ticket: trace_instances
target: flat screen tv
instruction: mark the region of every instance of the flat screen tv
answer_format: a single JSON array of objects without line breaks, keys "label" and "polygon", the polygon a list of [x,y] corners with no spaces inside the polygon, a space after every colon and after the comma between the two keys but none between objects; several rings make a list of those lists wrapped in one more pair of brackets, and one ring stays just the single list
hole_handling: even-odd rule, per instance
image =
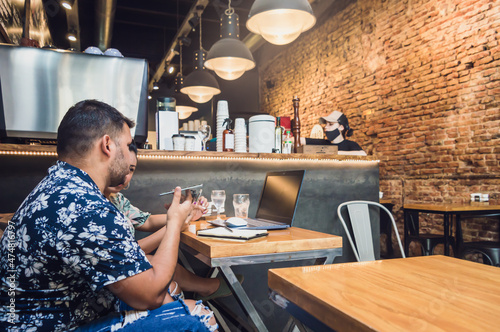
[{"label": "flat screen tv", "polygon": [[146,142],[147,134],[147,86],[148,70],[147,61],[143,59],[113,57],[64,51],[7,45],[0,45],[0,137],[55,139],[60,121],[69,108],[81,100],[94,99],[108,103],[130,118],[136,120],[136,127],[132,129],[132,136],[140,143]]}]

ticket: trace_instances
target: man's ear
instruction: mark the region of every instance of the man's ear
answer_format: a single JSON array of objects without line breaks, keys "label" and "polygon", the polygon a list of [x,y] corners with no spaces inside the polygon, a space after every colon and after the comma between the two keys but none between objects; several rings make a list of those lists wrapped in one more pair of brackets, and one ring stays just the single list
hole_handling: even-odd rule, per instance
[{"label": "man's ear", "polygon": [[343,132],[345,128],[344,127],[343,125],[340,125],[338,128],[340,132]]},{"label": "man's ear", "polygon": [[103,153],[109,157],[111,156],[111,148],[112,150],[111,144],[113,144],[113,143],[109,135],[104,135],[100,140],[100,144],[101,150]]}]

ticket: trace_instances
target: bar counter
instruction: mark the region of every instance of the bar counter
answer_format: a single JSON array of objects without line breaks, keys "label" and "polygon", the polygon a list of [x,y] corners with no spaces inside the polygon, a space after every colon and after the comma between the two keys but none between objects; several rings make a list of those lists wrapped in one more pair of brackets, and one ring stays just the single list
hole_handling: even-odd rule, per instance
[{"label": "bar counter", "polygon": [[[139,150],[137,169],[129,190],[123,192],[132,203],[145,211],[161,214],[169,197],[158,197],[159,193],[173,189],[177,185],[184,187],[203,183],[203,195],[210,199],[210,192],[214,189],[226,189],[225,215],[233,216],[232,195],[238,193],[250,193],[250,202],[249,217],[255,215],[266,172],[272,171],[306,169],[306,172],[295,216],[294,226],[337,235],[344,234],[336,215],[336,207],[342,202],[350,200],[367,200],[378,201],[379,183],[379,162],[372,156],[350,156],[319,154],[284,154],[197,152],[150,150]],[[47,173],[47,169],[57,161],[56,147],[48,145],[30,145],[0,144],[0,213],[14,212],[28,194]],[[343,252],[349,252],[350,248],[345,247]]]},{"label": "bar counter", "polygon": [[[164,213],[164,204],[171,200],[171,195],[159,197],[158,194],[170,190],[178,185],[184,187],[203,183],[203,195],[209,199],[211,191],[215,189],[224,189],[226,193],[225,214],[233,217],[232,195],[238,193],[250,194],[249,216],[254,217],[267,171],[297,170],[302,169],[306,171],[296,212],[293,226],[335,235],[345,235],[336,213],[337,206],[343,202],[353,200],[368,200],[377,202],[379,195],[379,161],[372,157],[355,156],[294,154],[288,155],[268,154],[158,151],[152,150],[140,150],[138,164],[130,188],[122,193],[136,206],[145,211],[153,213]],[[47,173],[47,169],[57,161],[56,146],[33,146],[0,144],[0,213],[14,212],[30,192]],[[267,297],[267,269],[272,268],[314,264],[313,260],[302,262],[286,262],[267,264],[260,266],[236,266],[234,271],[245,275],[244,287],[250,295],[250,300],[254,303],[265,324],[272,330],[280,330],[288,318],[286,313],[277,309]],[[354,257],[348,242],[343,237],[343,256],[335,258],[335,262],[353,261]],[[378,219],[376,215],[377,222],[372,230],[376,244],[380,237]],[[202,266],[193,259],[191,262],[199,274],[207,273]],[[235,306],[234,299],[230,297],[221,300],[230,307]],[[376,246],[376,256],[379,257],[379,246]]]}]

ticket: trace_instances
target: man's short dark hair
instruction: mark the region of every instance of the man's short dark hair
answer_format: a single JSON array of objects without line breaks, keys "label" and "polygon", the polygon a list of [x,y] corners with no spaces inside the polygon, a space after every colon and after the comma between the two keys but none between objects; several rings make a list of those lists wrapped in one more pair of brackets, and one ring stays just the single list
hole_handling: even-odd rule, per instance
[{"label": "man's short dark hair", "polygon": [[60,158],[75,153],[80,156],[84,156],[92,147],[95,141],[105,135],[109,135],[113,140],[117,140],[123,128],[123,124],[127,124],[129,128],[133,128],[135,124],[133,120],[127,118],[113,107],[105,103],[95,100],[84,100],[76,104],[70,108],[63,118],[58,128],[57,143],[57,152]]},{"label": "man's short dark hair", "polygon": [[132,142],[129,146],[129,150],[135,154],[137,157],[138,153],[138,149],[136,144],[134,140],[132,140]]}]

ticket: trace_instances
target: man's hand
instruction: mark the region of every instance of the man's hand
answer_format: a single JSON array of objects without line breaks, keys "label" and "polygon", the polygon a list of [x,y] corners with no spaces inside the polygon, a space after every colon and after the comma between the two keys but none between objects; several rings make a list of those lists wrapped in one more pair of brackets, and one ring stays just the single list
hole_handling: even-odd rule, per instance
[{"label": "man's hand", "polygon": [[169,207],[167,213],[167,218],[168,222],[167,227],[171,227],[171,224],[175,224],[176,227],[179,227],[179,231],[183,231],[186,227],[186,221],[188,217],[192,212],[193,208],[192,200],[192,196],[190,191],[188,191],[188,195],[186,196],[184,201],[181,204],[181,188],[176,186],[172,202]]}]

